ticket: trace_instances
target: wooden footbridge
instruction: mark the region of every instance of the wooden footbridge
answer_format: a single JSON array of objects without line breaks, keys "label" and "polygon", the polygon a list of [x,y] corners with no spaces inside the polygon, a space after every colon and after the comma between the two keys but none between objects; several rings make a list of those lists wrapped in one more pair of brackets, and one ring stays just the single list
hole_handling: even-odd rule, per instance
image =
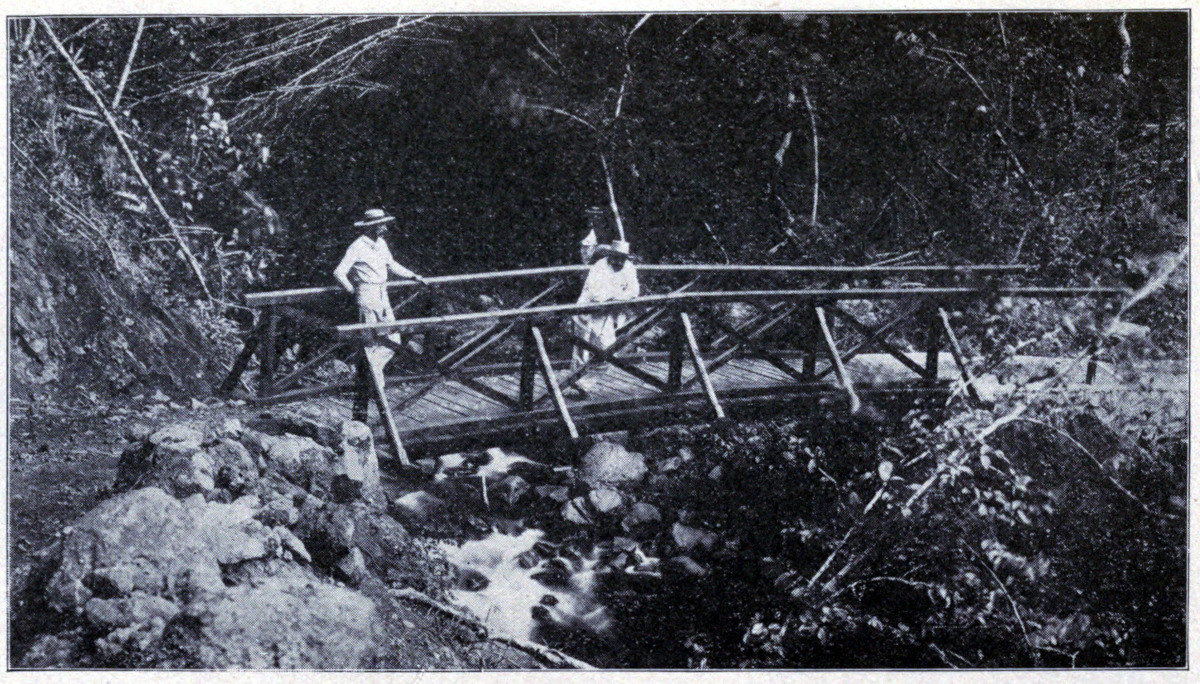
[{"label": "wooden footbridge", "polygon": [[[574,305],[587,269],[579,265],[428,278],[428,287],[402,281],[389,284],[397,321],[360,325],[352,298],[335,286],[248,294],[245,303],[261,314],[221,389],[227,394],[243,388],[254,403],[304,402],[307,409],[366,420],[372,400],[396,457],[406,464],[407,452],[501,443],[529,430],[555,431],[567,437],[639,424],[662,424],[758,415],[766,409],[840,396],[857,412],[864,395],[945,392],[949,383],[961,381],[974,399],[974,382],[954,330],[954,311],[997,297],[1070,297],[1114,295],[1119,290],[1030,286],[1012,281],[1029,279],[1028,266],[894,266],[870,267],[735,265],[638,265],[644,296],[628,302]],[[573,316],[626,311],[628,320],[609,349],[600,349],[574,334]],[[382,343],[396,353],[385,371],[363,350]],[[569,360],[575,345],[593,353],[587,364],[572,370]]]}]

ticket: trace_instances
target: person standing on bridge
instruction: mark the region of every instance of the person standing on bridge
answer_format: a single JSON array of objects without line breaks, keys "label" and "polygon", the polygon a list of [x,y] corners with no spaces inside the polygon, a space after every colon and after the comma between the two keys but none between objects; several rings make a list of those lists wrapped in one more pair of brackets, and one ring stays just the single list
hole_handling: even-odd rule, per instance
[{"label": "person standing on bridge", "polygon": [[[363,232],[349,247],[333,273],[336,280],[346,291],[355,296],[361,323],[381,323],[395,320],[387,290],[387,281],[389,272],[399,277],[414,280],[423,285],[429,284],[424,278],[395,261],[384,238],[394,217],[379,209],[367,209],[360,220],[353,224]],[[366,351],[373,370],[381,374],[383,368],[395,353],[387,344],[375,344],[367,347]],[[360,397],[356,400],[355,415],[365,417],[368,394],[360,390]],[[386,337],[392,344],[399,345],[401,341],[399,333],[391,333]]]},{"label": "person standing on bridge", "polygon": [[[582,305],[631,300],[639,296],[640,290],[636,267],[629,260],[630,244],[623,240],[614,240],[611,246],[601,245],[595,251],[602,256],[592,264],[577,303]],[[575,334],[596,347],[606,349],[615,342],[617,331],[627,323],[627,313],[623,311],[608,311],[591,314],[581,314],[573,318]],[[586,364],[591,357],[591,352],[577,344],[573,350],[571,367],[573,372]],[[585,376],[579,379],[574,388],[577,395],[585,395],[595,382]]]}]

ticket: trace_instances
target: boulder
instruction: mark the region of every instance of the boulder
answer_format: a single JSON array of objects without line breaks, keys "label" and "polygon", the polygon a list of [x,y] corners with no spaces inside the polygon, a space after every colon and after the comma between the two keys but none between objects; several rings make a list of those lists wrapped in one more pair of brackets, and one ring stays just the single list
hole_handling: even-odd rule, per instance
[{"label": "boulder", "polygon": [[531,485],[523,478],[518,475],[511,475],[502,479],[497,488],[497,497],[511,506],[516,504],[531,490]]},{"label": "boulder", "polygon": [[601,515],[615,515],[621,508],[624,504],[624,500],[621,494],[613,489],[604,487],[591,490],[588,494],[588,500],[594,510]]},{"label": "boulder", "polygon": [[253,518],[255,509],[236,503],[229,504],[210,503],[202,510],[199,521],[199,531],[207,540],[219,565],[233,565],[244,561],[277,556],[282,547],[276,532]]},{"label": "boulder", "polygon": [[334,566],[335,576],[344,581],[350,586],[357,587],[369,576],[370,572],[367,567],[365,560],[361,551],[356,546]]},{"label": "boulder", "polygon": [[426,529],[434,529],[446,511],[446,502],[439,498],[422,490],[418,490],[404,495],[394,500],[389,509],[402,523]]},{"label": "boulder", "polygon": [[539,497],[550,499],[558,503],[565,503],[570,497],[569,488],[565,486],[549,485],[539,485],[535,490]]},{"label": "boulder", "polygon": [[288,527],[279,526],[273,528],[280,541],[283,550],[290,552],[294,558],[301,560],[306,563],[312,563],[312,558],[304,544]]},{"label": "boulder", "polygon": [[219,566],[206,538],[197,534],[194,514],[160,488],[145,488],[121,494],[102,503],[83,517],[65,533],[56,558],[51,559],[55,569],[47,583],[45,593],[49,606],[60,611],[81,612],[92,597],[115,598],[131,595],[136,589],[172,600],[197,593],[222,591],[223,587]]},{"label": "boulder", "polygon": [[299,512],[294,504],[293,497],[281,492],[277,492],[274,497],[257,511],[255,518],[264,524],[270,526],[276,526],[289,527],[296,524],[299,519]]},{"label": "boulder", "polygon": [[252,486],[259,476],[259,469],[254,459],[244,445],[227,437],[221,439],[207,451],[214,470],[214,479],[216,486],[228,489],[233,495],[239,495]]},{"label": "boulder", "polygon": [[576,497],[563,505],[561,512],[563,519],[577,525],[591,525],[593,522],[587,511],[587,500],[583,497]]},{"label": "boulder", "polygon": [[639,481],[646,475],[647,469],[644,456],[640,453],[627,451],[623,446],[609,442],[600,442],[593,446],[583,457],[580,470],[583,481],[594,487],[604,484],[613,484]]},{"label": "boulder", "polygon": [[184,424],[172,424],[150,434],[147,441],[154,447],[173,444],[200,447],[204,440],[203,432],[191,426]]},{"label": "boulder", "polygon": [[326,449],[310,438],[294,435],[285,435],[264,440],[265,451],[264,456],[267,467],[279,473],[296,485],[316,490],[328,491],[327,486],[312,481],[314,472],[321,474],[328,471],[327,464],[331,461]]},{"label": "boulder", "polygon": [[341,437],[334,421],[302,414],[294,410],[280,409],[270,411],[266,416],[267,420],[273,423],[281,432],[307,437],[323,446],[334,448],[340,443]]},{"label": "boulder", "polygon": [[717,540],[716,535],[705,531],[678,523],[674,523],[671,530],[672,537],[676,545],[684,552],[689,552],[695,549],[701,549],[705,551],[711,551]]},{"label": "boulder", "polygon": [[375,663],[381,644],[384,630],[377,608],[368,598],[353,590],[321,582],[312,573],[292,570],[232,588],[221,594],[192,602],[164,633],[164,652],[174,655],[168,666],[210,669],[258,669],[271,668],[325,670],[345,670],[371,667]]},{"label": "boulder", "polygon": [[663,564],[663,574],[674,579],[696,579],[704,577],[708,574],[708,569],[688,556],[682,555],[671,558]]},{"label": "boulder", "polygon": [[644,525],[661,521],[662,517],[657,507],[647,503],[639,502],[630,506],[629,510],[621,522],[622,528],[630,532]]},{"label": "boulder", "polygon": [[94,626],[106,631],[138,625],[149,624],[153,618],[159,618],[164,624],[174,618],[181,611],[177,604],[164,598],[136,590],[128,597],[108,599],[92,598],[85,604],[84,613],[88,621]]}]

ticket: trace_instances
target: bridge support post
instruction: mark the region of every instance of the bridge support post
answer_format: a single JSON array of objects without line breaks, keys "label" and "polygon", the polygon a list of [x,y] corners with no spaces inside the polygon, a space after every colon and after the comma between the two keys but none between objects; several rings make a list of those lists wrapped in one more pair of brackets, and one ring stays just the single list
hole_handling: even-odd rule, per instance
[{"label": "bridge support post", "polygon": [[719,402],[702,357],[687,312],[680,311],[678,315],[678,323],[684,337],[696,374],[700,381],[709,402],[713,409],[718,420],[723,420],[727,416]]},{"label": "bridge support post", "polygon": [[522,338],[522,353],[519,383],[519,404],[522,411],[532,411],[534,407],[534,394],[538,364],[538,353],[532,330],[533,326],[526,324]]},{"label": "bridge support post", "polygon": [[943,330],[949,343],[950,350],[958,367],[967,392],[972,402],[977,405],[981,405],[982,401],[976,389],[974,379],[960,344],[951,326],[949,316],[945,309],[938,307],[938,313],[943,326]]},{"label": "bridge support post", "polygon": [[265,329],[265,324],[261,324],[254,328],[247,338],[241,351],[234,361],[230,371],[222,383],[218,391],[220,395],[229,395],[235,390],[251,359],[257,351],[261,343],[261,339]]},{"label": "bridge support post", "polygon": [[566,430],[572,440],[576,440],[580,437],[577,429],[569,413],[552,365],[545,347],[544,339],[538,326],[531,326],[529,332],[535,347],[537,356],[544,379]]},{"label": "bridge support post", "polygon": [[[384,369],[382,365],[376,365],[367,353],[366,345],[364,344],[361,351],[362,362],[366,369],[369,376],[369,380],[380,417],[399,463],[404,466],[410,465],[406,450],[403,445],[388,401],[385,389]],[[364,410],[364,424],[366,421],[366,411]]]},{"label": "bridge support post", "polygon": [[802,375],[807,381],[812,382],[816,380],[816,365],[818,349],[821,344],[821,335],[816,313],[814,307],[805,307],[801,320],[801,331],[803,336],[802,347],[803,351],[802,370]]},{"label": "bridge support post", "polygon": [[849,375],[838,351],[822,307],[816,306],[814,311],[818,326],[823,337],[828,354],[837,374],[839,382],[847,393],[850,403],[850,414],[857,414],[861,408],[861,401],[856,393]]},{"label": "bridge support post", "polygon": [[939,370],[939,357],[942,340],[942,323],[938,314],[939,307],[931,302],[926,308],[925,314],[926,328],[926,349],[924,379],[927,384],[933,384],[937,382]]},{"label": "bridge support post", "polygon": [[669,351],[667,381],[667,391],[672,393],[679,392],[682,387],[682,371],[687,342],[683,333],[682,326],[678,318],[671,319],[668,339]]},{"label": "bridge support post", "polygon": [[264,399],[270,397],[274,392],[274,374],[276,363],[276,348],[279,313],[275,307],[269,307],[267,315],[265,338],[260,343],[261,351],[259,355],[260,361],[259,398]]},{"label": "bridge support post", "polygon": [[355,394],[352,412],[352,419],[367,424],[369,416],[369,405],[371,397],[371,381],[369,377],[370,371],[365,350],[365,345],[361,345],[355,355],[355,366],[356,370],[355,381]]}]

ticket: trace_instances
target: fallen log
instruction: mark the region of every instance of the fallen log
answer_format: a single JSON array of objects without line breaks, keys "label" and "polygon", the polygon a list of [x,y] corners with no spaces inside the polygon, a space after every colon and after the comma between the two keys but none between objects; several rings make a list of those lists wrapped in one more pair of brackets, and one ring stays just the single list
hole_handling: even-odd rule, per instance
[{"label": "fallen log", "polygon": [[481,639],[493,641],[515,648],[529,654],[542,663],[550,666],[584,670],[595,670],[595,666],[566,654],[558,650],[525,640],[502,635],[492,635],[488,627],[479,620],[454,607],[438,601],[423,593],[410,588],[388,590],[394,598],[412,601],[433,609],[443,615],[451,618],[473,630]]}]

